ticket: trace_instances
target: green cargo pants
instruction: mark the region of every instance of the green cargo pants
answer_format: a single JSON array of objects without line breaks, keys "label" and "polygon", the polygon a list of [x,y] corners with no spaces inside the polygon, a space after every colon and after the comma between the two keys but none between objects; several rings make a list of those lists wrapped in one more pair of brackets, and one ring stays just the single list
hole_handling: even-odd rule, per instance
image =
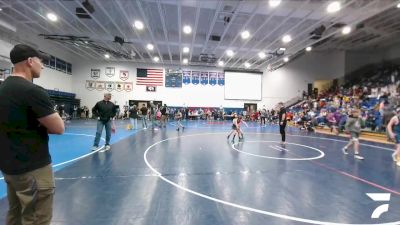
[{"label": "green cargo pants", "polygon": [[9,210],[7,215],[6,224],[9,225],[49,225],[52,217],[53,199],[55,188],[55,184],[51,165],[46,166],[20,175],[10,175],[4,174],[4,178],[7,185],[7,195],[9,203]]}]

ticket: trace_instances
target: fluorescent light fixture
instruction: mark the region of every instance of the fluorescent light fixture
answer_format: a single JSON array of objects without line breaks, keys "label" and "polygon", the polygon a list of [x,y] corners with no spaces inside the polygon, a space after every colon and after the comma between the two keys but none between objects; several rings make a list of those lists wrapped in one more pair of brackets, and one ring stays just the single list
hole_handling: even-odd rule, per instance
[{"label": "fluorescent light fixture", "polygon": [[108,58],[109,60],[110,56],[109,54],[105,54],[104,56],[107,60]]},{"label": "fluorescent light fixture", "polygon": [[340,10],[341,8],[341,3],[339,1],[336,1],[332,2],[328,5],[326,9],[328,13],[334,13]]},{"label": "fluorescent light fixture", "polygon": [[312,50],[312,47],[310,46],[306,48],[306,51],[309,52]]},{"label": "fluorescent light fixture", "polygon": [[292,41],[292,39],[290,35],[285,35],[284,37],[283,35],[282,41],[285,43],[290,43],[288,42]]},{"label": "fluorescent light fixture", "polygon": [[248,68],[251,66],[250,63],[246,62],[245,61],[244,65],[247,69]]},{"label": "fluorescent light fixture", "polygon": [[281,2],[281,0],[269,0],[269,6],[272,7],[277,7]]},{"label": "fluorescent light fixture", "polygon": [[183,28],[183,32],[186,34],[190,34],[192,31],[192,29],[189,25],[185,25]]},{"label": "fluorescent light fixture", "polygon": [[232,57],[234,54],[235,53],[231,50],[227,50],[226,53],[229,57]]},{"label": "fluorescent light fixture", "polygon": [[287,58],[286,56],[283,60],[285,61],[283,62],[288,62],[289,60],[288,56]]},{"label": "fluorescent light fixture", "polygon": [[220,66],[224,66],[224,62],[223,61],[219,61],[218,64]]},{"label": "fluorescent light fixture", "polygon": [[188,53],[190,49],[188,48],[190,47],[183,47],[183,51],[182,49],[183,53]]},{"label": "fluorescent light fixture", "polygon": [[263,52],[259,52],[258,54],[259,58],[264,59],[266,56],[267,55]]},{"label": "fluorescent light fixture", "polygon": [[184,63],[182,64],[187,64],[188,63],[188,59],[186,58],[184,58],[182,62]]},{"label": "fluorescent light fixture", "polygon": [[286,51],[286,48],[281,47],[280,49],[279,47],[279,51]]},{"label": "fluorescent light fixture", "polygon": [[153,61],[158,62],[159,61],[159,57],[155,57],[154,56]]},{"label": "fluorescent light fixture", "polygon": [[346,35],[350,33],[351,31],[351,27],[349,26],[345,26],[342,30],[342,34]]},{"label": "fluorescent light fixture", "polygon": [[147,44],[146,48],[149,50],[153,50],[154,48],[154,46],[153,45],[149,43],[150,44]]},{"label": "fluorescent light fixture", "polygon": [[47,16],[48,19],[53,22],[56,22],[58,19],[57,15],[53,13],[48,13]]},{"label": "fluorescent light fixture", "polygon": [[246,39],[250,37],[250,35],[249,31],[245,30],[247,31],[243,31],[241,34],[241,38],[243,39]]},{"label": "fluorescent light fixture", "polygon": [[137,20],[135,21],[134,22],[134,27],[139,30],[142,30],[144,27],[143,22],[139,21],[141,20]]}]

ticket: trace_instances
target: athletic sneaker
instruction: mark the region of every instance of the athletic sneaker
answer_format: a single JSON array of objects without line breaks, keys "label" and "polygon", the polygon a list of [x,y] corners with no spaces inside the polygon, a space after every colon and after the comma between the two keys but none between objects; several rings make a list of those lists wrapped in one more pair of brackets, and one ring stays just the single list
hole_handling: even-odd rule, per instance
[{"label": "athletic sneaker", "polygon": [[358,154],[355,154],[354,157],[356,159],[363,160],[364,158],[364,157]]},{"label": "athletic sneaker", "polygon": [[397,155],[395,151],[392,155],[392,158],[394,162],[397,162]]},{"label": "athletic sneaker", "polygon": [[98,148],[98,146],[93,146],[91,149],[91,151],[96,151]]},{"label": "athletic sneaker", "polygon": [[111,149],[110,145],[105,145],[105,151],[107,151]]},{"label": "athletic sneaker", "polygon": [[342,150],[342,151],[344,155],[348,155],[348,153],[347,148],[343,147]]},{"label": "athletic sneaker", "polygon": [[229,134],[227,137],[228,141],[229,140],[230,136]]}]

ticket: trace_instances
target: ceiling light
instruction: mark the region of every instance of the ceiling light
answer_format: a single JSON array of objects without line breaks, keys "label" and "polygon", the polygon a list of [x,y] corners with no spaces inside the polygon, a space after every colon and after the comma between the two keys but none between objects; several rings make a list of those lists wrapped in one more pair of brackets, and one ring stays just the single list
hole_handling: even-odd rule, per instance
[{"label": "ceiling light", "polygon": [[251,66],[250,63],[246,62],[245,61],[244,65],[247,69],[248,68]]},{"label": "ceiling light", "polygon": [[282,39],[283,42],[286,43],[290,43],[288,42],[292,41],[292,39],[290,35],[285,35]]},{"label": "ceiling light", "polygon": [[134,22],[134,27],[139,30],[142,30],[144,27],[143,23],[141,21],[137,20],[135,21]]},{"label": "ceiling light", "polygon": [[86,44],[90,43],[88,41],[84,41],[85,45]]},{"label": "ceiling light", "polygon": [[53,13],[48,13],[47,16],[48,19],[53,22],[57,21],[58,19],[57,15],[56,15]]},{"label": "ceiling light", "polygon": [[183,27],[183,32],[187,34],[190,34],[192,32],[192,28],[188,25],[187,25]]},{"label": "ceiling light", "polygon": [[155,57],[152,59],[156,62],[158,62],[159,61],[159,57]]},{"label": "ceiling light", "polygon": [[245,30],[247,31],[243,31],[241,34],[241,38],[243,39],[246,39],[250,37],[250,35],[249,31]]},{"label": "ceiling light", "polygon": [[188,48],[190,47],[184,47],[182,51],[184,52],[182,53],[188,53],[190,49]]},{"label": "ceiling light", "polygon": [[109,60],[110,56],[109,54],[105,54],[104,56],[107,60],[108,58]]},{"label": "ceiling light", "polygon": [[182,62],[184,63],[182,64],[187,64],[188,63],[188,59],[184,58]]},{"label": "ceiling light", "polygon": [[219,66],[223,66],[224,64],[224,62],[223,61],[219,61],[218,64]]},{"label": "ceiling light", "polygon": [[351,31],[351,27],[349,26],[345,26],[342,30],[342,34],[344,34],[345,35],[350,33]]},{"label": "ceiling light", "polygon": [[154,46],[153,45],[149,43],[150,44],[146,44],[148,45],[146,46],[148,50],[153,50],[154,48]]},{"label": "ceiling light", "polygon": [[287,58],[286,56],[283,60],[286,62],[290,61],[289,60],[288,56]]},{"label": "ceiling light", "polygon": [[339,1],[335,1],[331,3],[327,6],[327,8],[326,9],[328,13],[334,13],[340,10],[341,9],[341,5]]},{"label": "ceiling light", "polygon": [[[397,8],[400,8],[400,2],[398,5],[397,3]],[[0,9],[0,11],[1,11],[1,10]]]},{"label": "ceiling light", "polygon": [[277,7],[281,2],[281,0],[269,0],[269,3],[270,7]]},{"label": "ceiling light", "polygon": [[286,51],[286,48],[282,48],[284,47],[280,48],[279,47],[279,51]]},{"label": "ceiling light", "polygon": [[263,52],[259,52],[258,54],[259,58],[264,59],[266,56],[267,55]]},{"label": "ceiling light", "polygon": [[310,52],[312,49],[312,47],[310,46],[306,48],[306,51]]},{"label": "ceiling light", "polygon": [[229,57],[232,57],[234,54],[235,53],[231,50],[227,50],[226,53]]},{"label": "ceiling light", "polygon": [[267,67],[267,71],[268,69],[269,71],[272,69],[271,65],[268,65]]},{"label": "ceiling light", "polygon": [[0,8],[0,11],[2,11],[2,8]]}]

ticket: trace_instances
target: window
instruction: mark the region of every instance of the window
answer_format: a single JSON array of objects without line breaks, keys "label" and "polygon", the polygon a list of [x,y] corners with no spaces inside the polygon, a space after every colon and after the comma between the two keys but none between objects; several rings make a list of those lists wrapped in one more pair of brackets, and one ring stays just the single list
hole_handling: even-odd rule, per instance
[{"label": "window", "polygon": [[53,56],[51,56],[50,61],[49,67],[55,69],[56,67],[56,58]]},{"label": "window", "polygon": [[43,65],[46,67],[53,69],[57,69],[56,70],[67,74],[72,75],[72,64],[65,61],[59,58],[57,58],[53,56],[51,56],[49,60],[44,59],[43,61]]},{"label": "window", "polygon": [[56,58],[56,70],[63,72],[66,72],[66,62],[58,58]]},{"label": "window", "polygon": [[72,75],[72,65],[70,63],[66,63],[67,69],[66,73],[67,71],[67,74]]}]

